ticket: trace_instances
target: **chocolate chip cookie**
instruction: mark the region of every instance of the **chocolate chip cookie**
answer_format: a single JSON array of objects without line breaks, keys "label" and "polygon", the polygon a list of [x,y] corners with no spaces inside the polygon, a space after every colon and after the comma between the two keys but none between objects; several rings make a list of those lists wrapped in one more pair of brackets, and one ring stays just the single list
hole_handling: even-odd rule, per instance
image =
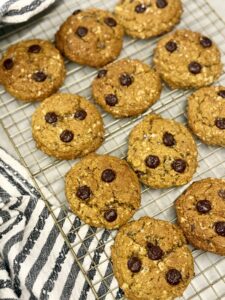
[{"label": "chocolate chip cookie", "polygon": [[225,147],[225,87],[219,86],[213,86],[200,89],[191,95],[188,100],[188,122],[191,129],[201,140],[207,144],[213,145],[217,145]]},{"label": "chocolate chip cookie", "polygon": [[0,62],[0,74],[1,82],[9,93],[20,100],[29,101],[42,100],[56,92],[63,83],[65,76],[65,68],[63,59],[57,49],[48,41],[37,39],[23,41],[9,47],[3,56]]},{"label": "chocolate chip cookie", "polygon": [[62,25],[56,35],[56,47],[69,59],[80,64],[88,65],[94,67],[101,67],[114,60],[119,56],[122,48],[124,31],[122,27],[118,22],[115,16],[109,12],[94,8],[83,11],[77,9]]},{"label": "chocolate chip cookie", "polygon": [[165,188],[173,186],[179,186],[185,184],[190,181],[197,167],[197,148],[194,140],[192,136],[185,126],[172,120],[164,119],[158,115],[150,114],[143,119],[139,124],[134,127],[129,136],[128,155],[127,159],[137,174],[141,182],[153,188]]},{"label": "chocolate chip cookie", "polygon": [[115,9],[115,13],[117,17],[119,22],[123,25],[127,34],[133,37],[137,38],[144,39],[160,35],[171,30],[180,20],[182,13],[182,4],[180,0],[141,0],[143,1],[135,0],[132,1],[128,0],[123,0],[118,3]]},{"label": "chocolate chip cookie", "polygon": [[83,156],[96,150],[101,144],[104,138],[104,133],[103,122],[100,114],[93,104],[92,104],[81,96],[69,94],[62,94],[58,93],[44,100],[34,113],[32,119],[32,132],[38,148],[39,148],[48,155],[53,156],[59,159],[72,159]]},{"label": "chocolate chip cookie", "polygon": [[136,211],[140,205],[140,200],[141,196],[140,191],[140,186],[136,175],[125,161],[115,157],[104,155],[91,154],[84,158],[69,171],[66,176],[66,195],[71,207],[72,211],[86,223],[96,227],[104,227],[110,229],[116,228],[127,222]]},{"label": "chocolate chip cookie", "polygon": [[116,117],[125,117],[137,115],[141,113],[147,109],[159,99],[161,91],[161,84],[159,76],[156,72],[147,65],[138,60],[124,59],[107,66],[99,71],[97,76],[92,85],[93,94],[95,101],[99,104],[109,113]]},{"label": "chocolate chip cookie", "polygon": [[114,245],[112,247],[112,258],[114,274],[124,292],[126,297],[130,300],[148,300],[152,299],[163,300],[173,299],[182,295],[184,291],[187,287],[194,275],[193,258],[182,232],[177,226],[165,221],[158,220],[148,217],[144,217],[136,221],[131,222],[121,227],[116,237]]},{"label": "chocolate chip cookie", "polygon": [[225,255],[225,180],[212,178],[208,178],[193,183],[176,201],[176,207],[178,222],[184,234],[190,243],[197,248],[207,251],[213,252],[221,255]]},{"label": "chocolate chip cookie", "polygon": [[168,35],[160,40],[156,48],[153,59],[156,69],[159,73],[164,81],[173,89],[178,88],[197,88],[209,85],[221,76],[222,68],[221,57],[220,52],[215,43],[209,38],[199,33],[193,32],[189,30],[180,30]]}]

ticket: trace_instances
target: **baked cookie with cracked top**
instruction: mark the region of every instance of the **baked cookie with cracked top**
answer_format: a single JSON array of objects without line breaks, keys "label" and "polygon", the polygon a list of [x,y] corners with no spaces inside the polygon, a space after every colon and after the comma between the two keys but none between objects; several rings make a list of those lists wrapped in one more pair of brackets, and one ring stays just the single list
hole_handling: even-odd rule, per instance
[{"label": "baked cookie with cracked top", "polygon": [[141,195],[140,192],[140,186],[136,175],[125,161],[118,158],[106,155],[101,155],[91,154],[84,158],[69,171],[66,176],[66,195],[72,211],[86,223],[96,227],[103,227],[109,229],[117,228],[128,221],[139,207]]},{"label": "baked cookie with cracked top", "polygon": [[155,50],[153,59],[156,69],[159,73],[164,81],[173,89],[178,88],[197,88],[209,85],[221,76],[222,68],[221,57],[220,52],[216,44],[209,38],[199,33],[188,30],[177,30],[177,31],[166,36],[159,41]]},{"label": "baked cookie with cracked top", "polygon": [[121,0],[115,8],[115,13],[117,17],[119,22],[123,25],[127,34],[135,38],[144,39],[160,35],[169,31],[179,22],[182,14],[182,4],[181,0],[141,0],[143,1],[135,0],[132,1],[128,0]]},{"label": "baked cookie with cracked top", "polygon": [[164,119],[161,116],[153,114],[149,114],[137,125],[132,130],[129,137],[128,151],[128,155],[127,159],[130,164],[137,174],[141,182],[153,188],[167,188],[173,186],[178,186],[183,185],[190,181],[197,168],[197,148],[193,137],[185,126],[172,120]]},{"label": "baked cookie with cracked top", "polygon": [[119,55],[122,48],[124,31],[122,26],[118,22],[115,16],[109,12],[95,8],[91,8],[83,11],[77,10],[62,24],[59,30],[56,34],[56,47],[69,59],[80,64],[95,67],[101,67],[116,59]]},{"label": "baked cookie with cracked top", "polygon": [[205,143],[211,145],[217,145],[225,147],[225,87],[219,86],[212,86],[208,87],[202,88],[192,94],[188,99],[188,122],[189,126],[194,133]]},{"label": "baked cookie with cracked top", "polygon": [[112,258],[114,274],[120,286],[129,300],[164,300],[173,299],[182,295],[189,284],[194,275],[193,257],[189,249],[186,244],[186,240],[181,231],[177,226],[165,221],[158,220],[148,217],[144,217],[136,221],[131,222],[121,227],[116,237],[114,245],[112,247]]},{"label": "baked cookie with cracked top", "polygon": [[10,94],[18,99],[31,102],[31,101],[42,100],[56,92],[63,83],[65,78],[66,73],[63,59],[58,50],[48,41],[37,39],[33,39],[31,40],[23,41],[10,46],[4,54],[0,62],[0,73],[1,83]]},{"label": "baked cookie with cracked top", "polygon": [[32,134],[38,148],[47,154],[55,157],[59,159],[74,159],[85,155],[96,150],[102,143],[104,138],[104,132],[103,121],[100,114],[93,104],[92,104],[84,98],[78,95],[66,94],[62,94],[58,93],[44,100],[36,110],[32,117]]},{"label": "baked cookie with cracked top", "polygon": [[138,60],[130,59],[123,59],[105,67],[98,72],[97,78],[93,81],[92,88],[93,97],[98,104],[101,105],[104,110],[116,117],[126,117],[138,115],[146,110],[159,99],[161,91],[161,82],[158,74],[147,65]]},{"label": "baked cookie with cracked top", "polygon": [[207,251],[213,252],[221,255],[225,255],[225,179],[208,178],[193,183],[175,202],[177,215],[179,225],[187,239],[191,244],[197,248]]}]

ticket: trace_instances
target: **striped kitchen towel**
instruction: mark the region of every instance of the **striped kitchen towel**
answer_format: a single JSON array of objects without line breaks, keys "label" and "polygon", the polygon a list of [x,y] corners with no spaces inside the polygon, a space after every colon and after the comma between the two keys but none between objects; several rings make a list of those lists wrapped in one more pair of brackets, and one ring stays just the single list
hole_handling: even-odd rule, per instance
[{"label": "striped kitchen towel", "polygon": [[[80,226],[81,222],[78,217],[60,208],[56,199],[51,202],[56,217],[71,244],[75,245],[74,250],[85,270],[89,280],[86,280],[69,249],[39,193],[33,184],[28,171],[17,161],[0,148],[0,300],[18,299],[31,300],[37,299],[62,300],[73,299],[77,300],[118,299],[122,298],[122,291],[117,288],[117,283],[112,274],[111,264],[106,258],[106,252],[110,257],[110,247],[112,241],[108,242],[110,238],[110,232],[106,230],[98,230],[87,225]],[[95,286],[96,295],[91,289],[89,281]],[[114,297],[108,292],[108,288],[113,289]],[[105,282],[101,281],[101,276],[106,277]],[[93,267],[99,264],[99,270]],[[71,230],[73,225],[78,230]],[[80,238],[85,242],[79,243]],[[98,239],[92,234],[98,235]],[[90,256],[87,252],[92,251]],[[49,193],[46,189],[45,193]]]},{"label": "striped kitchen towel", "polygon": [[41,12],[51,5],[51,4],[55,2],[55,0],[0,0],[0,23],[8,23],[12,24],[24,22],[31,18],[33,16]]}]

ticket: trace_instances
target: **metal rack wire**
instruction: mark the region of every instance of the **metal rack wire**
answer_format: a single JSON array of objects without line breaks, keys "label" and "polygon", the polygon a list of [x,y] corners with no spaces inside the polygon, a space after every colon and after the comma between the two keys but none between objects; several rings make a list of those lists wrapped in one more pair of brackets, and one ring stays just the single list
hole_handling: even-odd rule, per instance
[{"label": "metal rack wire", "polygon": [[[38,188],[41,192],[44,200],[82,272],[96,299],[121,299],[123,296],[113,275],[110,259],[110,247],[117,232],[93,228],[77,221],[77,219],[68,208],[64,192],[64,175],[74,163],[74,161],[58,161],[50,158],[37,149],[31,135],[30,119],[33,112],[38,104],[23,103],[14,99],[0,87],[0,110],[1,122],[24,164],[29,170]],[[1,53],[11,44],[21,40],[35,37],[53,40],[54,34],[60,25],[72,11],[79,7],[84,8],[94,6],[112,10],[116,2],[111,0],[107,1],[90,0],[82,1],[64,1],[59,2],[49,15],[43,16],[29,24],[22,26],[18,30],[1,37],[0,42]],[[195,258],[195,277],[181,299],[201,299],[220,300],[225,299],[225,258],[193,249],[193,254]],[[188,28],[212,37],[216,43],[220,46],[223,64],[225,61],[225,24],[213,10],[205,0],[183,0],[184,14],[179,28]],[[175,216],[173,201],[186,187],[174,188],[163,190],[152,190],[143,186],[142,193],[142,204],[134,219],[146,215],[175,222]],[[127,138],[131,128],[141,119],[143,115],[136,118],[122,119],[115,119],[102,111],[106,132],[106,139],[104,145],[99,149],[99,153],[105,153],[125,158],[127,149]],[[217,147],[209,147],[197,141],[199,152],[199,167],[195,175],[194,180],[211,176],[220,178],[225,176],[225,150]],[[160,100],[147,113],[153,111],[169,118],[185,123],[185,114],[186,98],[190,91],[171,91],[165,87]],[[67,78],[61,91],[81,94],[91,100],[90,83],[96,75],[96,70],[74,64],[67,61]],[[128,57],[136,58],[151,64],[153,50],[158,39],[143,41],[134,40],[127,37],[124,43],[124,47],[121,57]],[[60,207],[65,212],[64,217],[58,221],[53,211]],[[70,227],[70,234],[76,234],[75,242],[70,241],[69,235],[64,232],[65,224]],[[216,84],[225,84],[225,73]],[[105,291],[104,295],[99,296],[99,288]],[[102,254],[100,260],[96,253]]]}]

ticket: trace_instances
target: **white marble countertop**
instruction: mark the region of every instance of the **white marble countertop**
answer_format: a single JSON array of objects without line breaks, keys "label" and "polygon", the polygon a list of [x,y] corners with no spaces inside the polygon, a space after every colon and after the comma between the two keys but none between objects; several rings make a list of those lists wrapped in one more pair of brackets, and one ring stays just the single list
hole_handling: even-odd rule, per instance
[{"label": "white marble countertop", "polygon": [[[16,157],[17,157],[17,154],[11,143],[8,139],[3,129],[0,124],[0,146],[6,149],[7,149],[7,151]],[[222,18],[225,20],[225,1],[223,0],[208,0],[208,1],[210,4],[216,11],[221,17]]]}]

